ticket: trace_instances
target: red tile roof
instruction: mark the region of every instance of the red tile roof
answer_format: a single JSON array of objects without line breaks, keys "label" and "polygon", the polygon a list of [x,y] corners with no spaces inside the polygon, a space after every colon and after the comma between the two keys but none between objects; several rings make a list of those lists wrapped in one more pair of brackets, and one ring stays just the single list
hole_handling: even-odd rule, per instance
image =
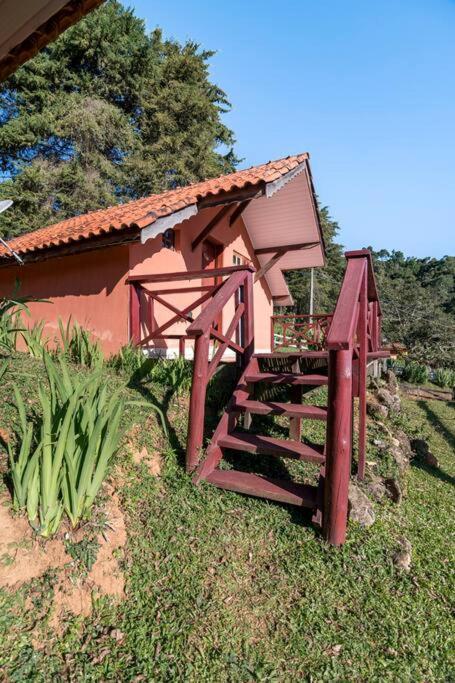
[{"label": "red tile roof", "polygon": [[[20,236],[9,241],[9,245],[16,253],[25,253],[62,245],[129,228],[143,228],[150,225],[159,218],[164,217],[207,198],[221,193],[241,190],[245,188],[275,181],[309,158],[307,153],[288,157],[219,177],[126,203],[74,217]],[[1,246],[0,256],[9,256],[8,250]]]}]

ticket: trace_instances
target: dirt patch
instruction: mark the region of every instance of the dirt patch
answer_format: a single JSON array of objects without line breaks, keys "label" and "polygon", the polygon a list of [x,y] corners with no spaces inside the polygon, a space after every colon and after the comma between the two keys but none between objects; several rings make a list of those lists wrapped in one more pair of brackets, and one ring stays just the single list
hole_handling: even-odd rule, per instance
[{"label": "dirt patch", "polygon": [[32,579],[40,576],[50,568],[59,568],[71,561],[71,557],[66,553],[62,539],[53,539],[46,542],[36,538],[26,518],[12,515],[10,509],[10,499],[5,495],[0,498],[0,587],[17,586]]},{"label": "dirt patch", "polygon": [[[92,598],[101,595],[109,595],[120,600],[124,595],[124,578],[119,563],[127,537],[124,517],[118,496],[114,491],[110,489],[110,497],[105,508],[106,525],[102,533],[96,535],[99,546],[96,560],[88,573],[78,571],[77,564],[66,550],[64,532],[57,538],[46,541],[37,538],[25,517],[14,517],[10,511],[10,499],[4,495],[0,501],[0,587],[16,588],[34,578],[38,578],[50,569],[58,571],[56,583],[54,587],[54,601],[50,626],[59,631],[68,612],[74,615],[88,616],[92,609]],[[84,538],[84,528],[68,534],[71,541],[78,542]]]},{"label": "dirt patch", "polygon": [[100,546],[96,560],[90,572],[85,576],[81,576],[75,579],[71,564],[60,574],[54,593],[54,605],[51,626],[59,630],[68,612],[74,615],[88,616],[91,612],[92,606],[92,598],[102,595],[109,595],[115,598],[120,599],[124,597],[124,577],[119,565],[119,555],[126,542],[127,537],[124,517],[117,494],[113,493],[106,507],[107,527],[104,533],[97,535]]}]

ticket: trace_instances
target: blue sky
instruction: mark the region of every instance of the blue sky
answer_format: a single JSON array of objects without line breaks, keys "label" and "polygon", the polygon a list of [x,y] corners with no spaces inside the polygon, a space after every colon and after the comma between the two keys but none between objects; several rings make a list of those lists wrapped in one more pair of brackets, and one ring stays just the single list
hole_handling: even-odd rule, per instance
[{"label": "blue sky", "polygon": [[233,110],[224,119],[237,135],[236,153],[243,158],[242,167],[302,151],[310,151],[316,188],[322,204],[327,205],[341,228],[340,239],[349,249],[370,245],[377,248],[398,249],[415,256],[455,254],[455,0],[188,0],[158,1],[134,0],[129,3],[150,29],[160,25],[167,37],[197,40],[204,48],[218,50],[211,63],[211,78],[227,92]]}]

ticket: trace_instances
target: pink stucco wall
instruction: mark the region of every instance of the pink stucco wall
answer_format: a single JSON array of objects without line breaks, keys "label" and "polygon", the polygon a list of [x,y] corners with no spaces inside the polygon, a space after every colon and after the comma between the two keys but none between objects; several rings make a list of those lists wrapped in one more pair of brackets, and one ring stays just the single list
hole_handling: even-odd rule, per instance
[{"label": "pink stucco wall", "polygon": [[[219,207],[205,210],[175,228],[177,235],[175,250],[161,249],[162,239],[161,235],[149,240],[143,245],[135,244],[130,246],[130,275],[200,270],[202,262],[202,243],[192,252],[191,243],[204,227],[219,210]],[[259,267],[254,255],[254,251],[241,218],[233,226],[229,226],[229,220],[227,216],[210,235],[209,239],[222,247],[221,267],[233,266],[234,253],[254,263],[255,267]],[[256,351],[270,351],[270,318],[273,308],[271,296],[264,279],[254,284],[255,340]],[[170,294],[162,297],[180,309],[197,299],[201,294],[193,292],[186,294]],[[190,287],[201,284],[202,280],[192,280],[178,283],[174,282],[147,285],[148,289],[161,291],[167,288]],[[171,318],[173,313],[159,304],[155,304],[154,313],[155,324],[159,326]],[[233,299],[224,309],[222,319],[224,332],[232,319],[234,309]],[[171,355],[178,348],[175,340],[157,341],[156,347],[167,351]],[[183,332],[188,324],[180,323],[166,331],[173,334]],[[148,331],[144,325],[143,334]],[[191,342],[187,345],[191,350]],[[195,315],[200,311],[196,308]]]},{"label": "pink stucco wall", "polygon": [[21,285],[19,295],[28,295],[49,300],[52,303],[33,303],[29,305],[31,316],[23,321],[30,326],[36,321],[46,320],[45,334],[52,341],[58,334],[58,318],[66,322],[70,315],[75,321],[92,332],[94,337],[98,339],[107,355],[116,351],[128,341],[128,289],[124,283],[128,270],[129,255],[127,246],[108,248],[34,263],[16,267],[0,268],[0,295],[8,297],[12,294],[16,277],[20,280]]},{"label": "pink stucco wall", "polygon": [[[69,317],[91,331],[94,337],[99,340],[106,355],[117,352],[129,340],[129,289],[125,282],[128,274],[145,274],[200,270],[202,263],[202,244],[192,251],[191,242],[219,209],[206,209],[177,227],[177,249],[171,250],[162,248],[162,235],[146,242],[107,248],[27,264],[23,267],[15,266],[0,268],[0,296],[11,296],[16,278],[21,282],[20,294],[47,299],[52,303],[30,303],[31,316],[24,321],[29,325],[41,320],[46,320],[45,334],[51,341],[58,336],[58,318],[65,323]],[[210,239],[222,247],[221,264],[224,267],[233,265],[234,254],[250,260],[258,267],[246,230],[240,218],[232,228],[226,219],[210,234]],[[254,285],[255,347],[257,351],[270,350],[270,317],[272,313],[272,299],[264,279]],[[201,295],[193,292],[186,294],[174,294],[163,297],[181,309]],[[165,322],[174,314],[161,306],[155,305],[155,318],[157,326]],[[174,339],[156,344],[166,355],[173,355],[179,344]],[[232,318],[235,304],[232,300],[223,311],[222,323],[224,331]],[[161,283],[152,287],[161,290],[171,287],[200,284],[200,279],[181,283]],[[173,326],[169,333],[183,332],[188,324],[183,323]],[[188,343],[188,356],[192,354],[192,344]]]}]

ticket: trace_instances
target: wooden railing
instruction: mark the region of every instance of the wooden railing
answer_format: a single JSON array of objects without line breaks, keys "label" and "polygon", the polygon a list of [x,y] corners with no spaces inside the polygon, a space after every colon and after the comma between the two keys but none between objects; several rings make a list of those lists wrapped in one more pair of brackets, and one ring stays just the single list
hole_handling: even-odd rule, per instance
[{"label": "wooden railing", "polygon": [[[192,471],[198,462],[203,442],[207,385],[215,372],[227,348],[233,349],[237,355],[239,365],[244,368],[252,357],[254,347],[253,294],[253,274],[256,270],[250,266],[241,266],[236,269],[223,284],[218,287],[217,292],[186,331],[188,337],[194,338],[194,354],[193,377],[190,401],[186,461],[187,471]],[[230,299],[234,304],[234,314],[223,335],[214,329],[214,324]],[[210,358],[210,343],[212,339],[218,341],[218,346]],[[236,342],[231,338],[236,336]]]},{"label": "wooden railing", "polygon": [[325,348],[325,342],[332,318],[331,314],[315,314],[311,315],[305,314],[300,315],[294,314],[284,314],[271,316],[271,347],[272,351],[283,350],[321,350]]},{"label": "wooden railing", "polygon": [[[224,283],[222,278],[245,271],[245,266],[234,266],[222,268],[144,275],[133,275],[126,280],[130,287],[130,339],[133,344],[143,346],[161,341],[172,340],[178,340],[180,356],[185,356],[185,347],[186,341],[192,338],[186,331],[172,332],[171,328],[180,322],[193,322],[193,311],[207,303],[217,293]],[[173,301],[169,301],[164,297],[171,296],[175,301],[175,295],[184,295],[193,293],[202,293],[194,301],[180,310]],[[160,283],[185,282],[201,279],[201,283],[191,286],[166,287],[162,289],[150,289],[149,287]],[[158,326],[155,320],[156,307],[158,304],[173,314],[169,319]],[[226,339],[219,329],[211,328],[211,334],[220,344],[224,344]],[[215,284],[203,284],[207,278],[218,280]],[[239,351],[240,347],[233,342],[229,344],[234,350]],[[143,328],[147,328],[147,333],[142,337]]]},{"label": "wooden railing", "polygon": [[370,252],[366,250],[346,252],[347,265],[342,285],[326,342],[329,355],[328,416],[327,422],[323,525],[326,538],[332,545],[340,545],[345,541],[348,507],[348,497],[353,438],[353,397],[359,397],[358,454],[358,477],[363,480],[365,469],[366,428],[366,391],[367,365],[369,358],[380,357],[380,332],[381,312]]}]

